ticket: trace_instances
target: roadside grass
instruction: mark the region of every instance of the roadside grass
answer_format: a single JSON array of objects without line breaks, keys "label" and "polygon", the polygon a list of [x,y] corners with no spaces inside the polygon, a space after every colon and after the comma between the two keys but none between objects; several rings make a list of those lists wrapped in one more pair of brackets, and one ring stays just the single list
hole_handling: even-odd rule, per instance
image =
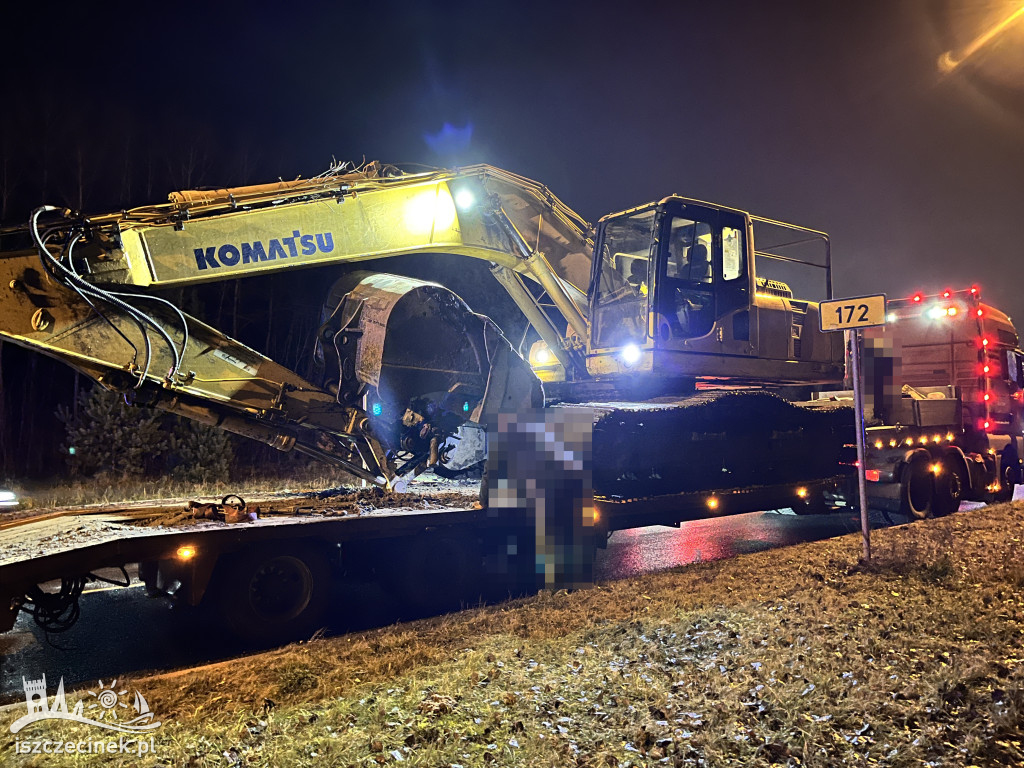
[{"label": "roadside grass", "polygon": [[[1015,502],[872,533],[876,554],[871,564],[859,564],[860,537],[848,536],[615,582],[572,593],[559,592],[348,636],[325,638],[197,669],[120,682],[143,691],[159,720],[155,756],[15,756],[11,736],[2,754],[9,765],[319,766],[324,765],[722,766],[745,765],[1024,766],[1024,504]],[[45,724],[19,735],[24,738],[86,739],[90,730]]]}]

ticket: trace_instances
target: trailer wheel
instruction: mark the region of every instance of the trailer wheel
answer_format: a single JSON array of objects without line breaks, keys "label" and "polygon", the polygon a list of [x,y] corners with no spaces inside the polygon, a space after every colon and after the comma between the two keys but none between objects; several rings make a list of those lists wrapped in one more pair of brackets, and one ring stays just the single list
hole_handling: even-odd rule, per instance
[{"label": "trailer wheel", "polygon": [[1015,447],[1011,445],[1006,447],[1000,455],[999,470],[999,490],[994,492],[992,501],[999,502],[1012,500],[1019,470],[1019,459]]},{"label": "trailer wheel", "polygon": [[480,596],[481,559],[480,549],[474,538],[462,535],[424,535],[416,538],[398,550],[398,561],[390,572],[391,586],[398,595],[418,611],[437,612],[456,609],[466,602]]},{"label": "trailer wheel", "polygon": [[944,455],[939,464],[939,471],[934,478],[934,494],[932,507],[934,516],[944,516],[958,511],[967,485],[967,471],[959,457],[955,453]]},{"label": "trailer wheel", "polygon": [[934,495],[934,479],[931,470],[931,456],[926,450],[919,450],[914,452],[906,462],[901,474],[900,513],[915,519],[925,519],[931,515]]},{"label": "trailer wheel", "polygon": [[214,595],[216,605],[230,630],[240,638],[259,643],[280,642],[307,637],[320,627],[328,607],[330,588],[330,569],[325,554],[314,546],[283,549],[261,549],[230,556],[222,563],[215,574]]}]

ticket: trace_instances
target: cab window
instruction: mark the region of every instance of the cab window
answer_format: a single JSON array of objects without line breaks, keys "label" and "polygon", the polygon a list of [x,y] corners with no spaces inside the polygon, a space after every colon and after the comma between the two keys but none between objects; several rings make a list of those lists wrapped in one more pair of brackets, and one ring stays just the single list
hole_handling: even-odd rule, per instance
[{"label": "cab window", "polygon": [[736,228],[725,226],[722,230],[723,270],[723,280],[727,282],[744,276],[744,268],[742,232]]},{"label": "cab window", "polygon": [[651,267],[651,248],[656,212],[652,209],[608,222],[602,238],[600,271],[597,277],[595,319],[595,347],[619,346],[631,342],[642,343],[646,337],[649,288],[652,282]]}]

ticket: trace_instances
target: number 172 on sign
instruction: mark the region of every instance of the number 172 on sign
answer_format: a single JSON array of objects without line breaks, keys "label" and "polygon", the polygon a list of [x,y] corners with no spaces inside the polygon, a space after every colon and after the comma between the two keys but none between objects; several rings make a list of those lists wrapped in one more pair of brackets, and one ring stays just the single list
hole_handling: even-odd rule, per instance
[{"label": "number 172 on sign", "polygon": [[827,301],[820,303],[820,330],[825,331],[838,331],[866,327],[884,325],[886,321],[886,299],[885,294]]}]

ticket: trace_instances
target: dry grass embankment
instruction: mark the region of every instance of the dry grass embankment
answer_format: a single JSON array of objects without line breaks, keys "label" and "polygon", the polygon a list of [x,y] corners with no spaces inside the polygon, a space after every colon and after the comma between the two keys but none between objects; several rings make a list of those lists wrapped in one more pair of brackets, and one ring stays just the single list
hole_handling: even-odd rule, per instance
[{"label": "dry grass embankment", "polygon": [[[871,567],[858,566],[859,538],[852,536],[687,567],[569,594],[557,593],[355,635],[322,639],[214,666],[135,680],[161,720],[155,758],[67,757],[13,757],[12,741],[2,746],[5,765],[94,765],[201,766],[426,765],[622,766],[631,765],[843,765],[923,766],[1024,765],[1024,503],[995,506],[939,520],[875,532],[876,559]],[[86,737],[85,728],[46,729],[46,736]]]}]

